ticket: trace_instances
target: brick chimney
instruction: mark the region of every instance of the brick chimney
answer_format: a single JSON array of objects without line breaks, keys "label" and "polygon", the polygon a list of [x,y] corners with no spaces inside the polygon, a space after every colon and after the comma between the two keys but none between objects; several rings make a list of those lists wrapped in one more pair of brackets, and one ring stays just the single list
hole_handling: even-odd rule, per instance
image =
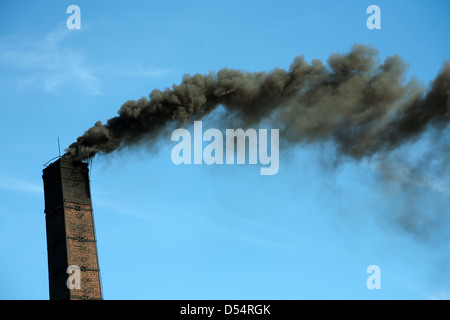
[{"label": "brick chimney", "polygon": [[61,158],[48,166],[43,171],[45,202],[45,209],[47,240],[50,300],[63,300],[102,299],[101,285],[94,225],[89,182],[89,171],[87,163]]}]

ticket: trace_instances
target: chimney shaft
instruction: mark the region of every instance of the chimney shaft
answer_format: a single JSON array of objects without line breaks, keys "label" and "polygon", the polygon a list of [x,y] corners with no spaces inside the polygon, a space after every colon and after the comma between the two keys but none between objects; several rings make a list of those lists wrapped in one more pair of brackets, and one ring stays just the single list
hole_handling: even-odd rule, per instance
[{"label": "chimney shaft", "polygon": [[[90,192],[88,167],[86,163],[61,158],[43,169],[44,187],[48,261],[50,300],[102,299],[100,277]],[[75,266],[75,274],[67,274],[69,266]]]}]

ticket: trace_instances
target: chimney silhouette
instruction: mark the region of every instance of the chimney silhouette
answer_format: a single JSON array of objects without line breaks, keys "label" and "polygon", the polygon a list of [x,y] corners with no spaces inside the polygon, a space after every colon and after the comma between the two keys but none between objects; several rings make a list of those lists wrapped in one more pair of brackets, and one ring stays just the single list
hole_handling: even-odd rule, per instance
[{"label": "chimney silhouette", "polygon": [[102,300],[102,294],[94,225],[89,182],[89,171],[87,163],[60,158],[45,168],[43,172],[47,242],[50,300]]}]

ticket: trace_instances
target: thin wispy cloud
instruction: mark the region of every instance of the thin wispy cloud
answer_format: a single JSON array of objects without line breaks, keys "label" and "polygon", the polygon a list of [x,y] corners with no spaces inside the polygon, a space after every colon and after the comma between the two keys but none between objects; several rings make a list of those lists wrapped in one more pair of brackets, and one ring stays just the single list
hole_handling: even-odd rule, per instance
[{"label": "thin wispy cloud", "polygon": [[142,212],[138,212],[136,209],[122,206],[116,203],[114,203],[109,200],[105,200],[99,197],[95,197],[95,201],[94,205],[99,206],[105,208],[109,211],[109,210],[113,210],[115,212],[136,218],[147,219],[149,218]]},{"label": "thin wispy cloud", "polygon": [[171,69],[163,69],[151,67],[144,67],[141,62],[137,62],[132,64],[127,68],[113,68],[117,73],[117,74],[121,75],[141,77],[150,78],[155,78],[163,76],[169,73]]},{"label": "thin wispy cloud", "polygon": [[72,31],[67,29],[65,26],[61,25],[55,29],[40,37],[36,38],[31,36],[28,38],[15,37],[11,36],[6,39],[2,39],[3,49],[0,49],[0,64],[15,69],[16,75],[10,80],[14,82],[19,89],[26,89],[31,86],[36,87],[48,93],[58,93],[67,88],[74,88],[90,95],[96,95],[101,93],[101,81],[94,74],[84,55],[79,51],[64,44],[64,40],[69,37]]},{"label": "thin wispy cloud", "polygon": [[105,63],[98,65],[93,65],[89,63],[87,54],[82,51],[70,46],[70,38],[74,32],[86,32],[90,27],[84,24],[83,29],[75,31],[67,29],[65,25],[59,25],[58,27],[44,35],[25,38],[21,36],[10,36],[0,39],[2,46],[0,50],[0,66],[14,69],[14,76],[7,79],[13,83],[19,91],[25,91],[32,87],[37,88],[49,94],[57,94],[65,90],[73,89],[88,95],[98,95],[102,93],[102,77],[138,77],[152,79],[158,78],[168,74],[171,70],[145,65],[139,61],[120,61],[120,63]]},{"label": "thin wispy cloud", "polygon": [[43,191],[43,187],[29,182],[20,180],[18,179],[6,177],[0,177],[0,189],[5,189],[13,191],[29,193],[36,194],[41,194]]}]

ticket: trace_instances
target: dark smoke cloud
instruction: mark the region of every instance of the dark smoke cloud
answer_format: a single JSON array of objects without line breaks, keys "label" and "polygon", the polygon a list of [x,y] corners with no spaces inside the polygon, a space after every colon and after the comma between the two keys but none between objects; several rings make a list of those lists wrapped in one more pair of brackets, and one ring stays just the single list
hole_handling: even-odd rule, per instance
[{"label": "dark smoke cloud", "polygon": [[279,128],[281,139],[292,143],[307,142],[334,141],[339,153],[357,159],[393,150],[407,142],[416,139],[429,128],[441,130],[448,125],[450,118],[450,63],[447,62],[427,90],[414,81],[405,82],[406,64],[397,56],[390,56],[380,63],[377,50],[369,46],[355,45],[348,54],[331,54],[326,65],[317,60],[307,63],[303,56],[296,57],[288,70],[278,69],[268,72],[248,72],[224,68],[213,74],[185,76],[180,84],[164,90],[153,90],[148,99],[130,100],[123,104],[116,117],[107,120],[106,124],[98,122],[67,148],[64,156],[76,160],[88,159],[99,153],[109,153],[120,148],[132,146],[147,138],[156,139],[168,124],[184,124],[194,119],[200,119],[220,105],[242,125],[251,126],[269,118],[275,128]]}]

